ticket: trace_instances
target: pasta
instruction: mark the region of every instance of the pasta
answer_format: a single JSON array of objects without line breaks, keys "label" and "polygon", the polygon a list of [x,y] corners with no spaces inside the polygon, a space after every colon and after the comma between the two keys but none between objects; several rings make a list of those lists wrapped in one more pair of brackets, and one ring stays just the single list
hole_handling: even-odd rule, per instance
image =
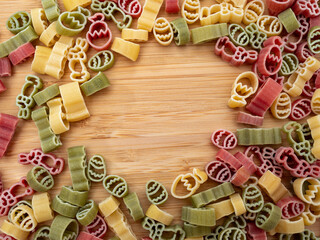
[{"label": "pasta", "polygon": [[46,66],[52,51],[52,48],[45,47],[41,46],[36,46],[35,54],[32,63],[31,67],[32,71],[37,72],[35,73],[45,74],[45,72]]},{"label": "pasta", "polygon": [[76,218],[81,225],[86,226],[90,224],[95,218],[97,216],[98,210],[98,206],[93,200],[89,200],[84,206],[79,209],[76,215]]},{"label": "pasta", "polygon": [[99,210],[104,217],[108,217],[109,216],[116,211],[119,207],[120,203],[115,197],[111,196],[110,196],[103,201],[99,203]]},{"label": "pasta", "polygon": [[198,226],[194,225],[184,222],[184,224],[183,228],[185,232],[187,238],[202,237],[207,235],[211,233],[211,228],[206,226]]},{"label": "pasta", "polygon": [[[90,59],[88,63],[88,67],[92,70],[97,72],[101,71],[105,71],[111,68],[114,64],[114,56],[112,52],[108,50],[104,50],[104,51],[99,52],[92,57]],[[123,33],[126,29],[125,29],[121,32]]]},{"label": "pasta", "polygon": [[215,209],[213,208],[196,208],[184,206],[183,208],[182,206],[182,214],[181,219],[186,222],[199,226],[209,226],[211,227],[216,225]]},{"label": "pasta", "polygon": [[106,166],[104,158],[100,155],[93,155],[88,162],[88,164],[86,170],[87,176],[90,181],[95,182],[102,182],[103,180],[106,176]]},{"label": "pasta", "polygon": [[148,199],[152,204],[156,205],[160,205],[166,202],[168,198],[168,193],[165,187],[159,182],[155,180],[151,180],[146,183],[146,194]]},{"label": "pasta", "polygon": [[235,193],[230,196],[230,198],[231,202],[234,209],[234,212],[236,216],[239,216],[247,212],[246,208],[244,202],[241,197],[239,193]]},{"label": "pasta", "polygon": [[79,229],[78,228],[78,224],[76,220],[66,217],[58,215],[54,219],[51,225],[49,237],[50,240],[61,240],[63,239],[76,240],[78,233]]},{"label": "pasta", "polygon": [[35,191],[40,192],[46,192],[51,189],[54,185],[54,180],[52,176],[49,171],[44,168],[40,166],[34,166],[27,174],[27,181],[31,188],[32,187]]},{"label": "pasta", "polygon": [[299,218],[301,219],[291,221],[287,219],[280,219],[279,223],[278,224],[275,228],[274,230],[276,233],[289,234],[299,233],[304,231],[304,222],[302,218]]},{"label": "pasta", "polygon": [[31,17],[29,13],[25,11],[18,11],[10,16],[6,22],[6,26],[8,30],[14,34],[16,34],[25,29],[29,26],[31,25]]},{"label": "pasta", "polygon": [[271,109],[270,107],[273,116],[278,119],[284,119],[288,118],[291,113],[291,99],[289,95],[287,93],[283,92],[276,98],[276,99],[271,106]]},{"label": "pasta", "polygon": [[320,90],[317,89],[314,93],[312,97],[311,104],[311,108],[313,113],[318,114],[320,114]]},{"label": "pasta", "polygon": [[102,9],[102,11],[106,19],[106,20],[110,20],[110,19],[115,23],[117,27],[120,31],[125,28],[129,28],[131,26],[132,22],[132,18],[130,15],[126,15],[121,9],[122,8],[118,8],[117,4],[111,1],[101,3],[105,5]]},{"label": "pasta", "polygon": [[50,23],[51,22],[56,21],[58,18],[60,14],[60,10],[56,0],[41,0],[42,5],[46,16]]},{"label": "pasta", "polygon": [[282,143],[281,134],[281,129],[279,128],[260,128],[252,129],[248,128],[244,128],[242,129],[237,129],[237,133],[236,133],[238,140],[238,145],[242,145],[246,146],[253,145],[265,145],[276,144],[280,144]]},{"label": "pasta", "polygon": [[300,27],[300,24],[291,8],[289,8],[279,14],[278,16],[279,20],[282,24],[288,33],[294,32],[296,30]]},{"label": "pasta", "polygon": [[67,11],[72,11],[76,10],[79,6],[84,7],[84,8],[90,5],[92,1],[93,0],[63,0],[63,2],[64,6]]},{"label": "pasta", "polygon": [[49,108],[49,120],[50,126],[52,130],[55,134],[60,134],[69,130],[69,123],[66,119],[66,115],[62,104],[62,100],[59,96],[59,98],[55,98],[48,101],[47,104]]},{"label": "pasta", "polygon": [[33,195],[32,200],[32,207],[34,215],[35,218],[38,223],[44,222],[50,220],[52,220],[54,217],[53,211],[51,210],[50,203],[50,198],[48,193],[39,193],[41,194],[37,194]]},{"label": "pasta", "polygon": [[280,35],[283,29],[283,26],[279,19],[276,17],[274,16],[262,15],[258,17],[257,22],[258,29],[262,32],[266,33],[268,37]]},{"label": "pasta", "polygon": [[256,185],[250,184],[244,188],[242,194],[242,196],[246,210],[247,211],[250,213],[259,213],[262,209],[264,205],[264,199],[262,194],[260,190]]},{"label": "pasta", "polygon": [[256,23],[259,17],[263,14],[265,9],[265,5],[263,1],[259,0],[254,0],[250,2],[245,6],[244,11],[243,23],[247,25],[248,25],[252,23]]},{"label": "pasta", "polygon": [[183,18],[178,18],[170,22],[173,30],[173,32],[175,44],[179,46],[187,44],[190,40],[190,34],[188,26],[186,20]]},{"label": "pasta", "polygon": [[32,56],[35,52],[35,49],[32,43],[28,42],[20,46],[9,54],[9,56],[8,56],[13,66],[17,65],[23,62],[28,58]]},{"label": "pasta", "polygon": [[173,31],[171,26],[167,19],[163,17],[161,17],[156,19],[154,25],[153,29],[153,33],[155,38],[158,43],[164,46],[169,46],[173,39]]},{"label": "pasta", "polygon": [[[0,158],[3,157],[12,138],[15,132],[17,124],[18,124],[19,118],[16,117],[8,114],[0,113]],[[1,190],[0,194],[2,192]]]},{"label": "pasta", "polygon": [[194,44],[200,44],[217,39],[224,36],[228,35],[228,30],[226,22],[221,24],[215,24],[201,27],[192,29],[191,31],[191,35],[193,43]]},{"label": "pasta", "polygon": [[279,207],[271,203],[266,203],[260,212],[257,214],[255,222],[256,226],[266,231],[270,231],[274,229],[278,224],[281,218],[281,211]]},{"label": "pasta", "polygon": [[152,204],[148,209],[146,212],[146,216],[159,222],[164,224],[165,225],[170,225],[173,220],[173,215],[170,214],[158,208],[156,205]]},{"label": "pasta", "polygon": [[40,106],[52,99],[60,94],[59,88],[58,84],[54,84],[50,86],[37,93],[33,96],[33,98],[37,105]]},{"label": "pasta", "polygon": [[53,22],[41,33],[39,40],[48,47],[50,47],[54,45],[59,39],[61,35],[58,34],[56,30],[57,21]]},{"label": "pasta", "polygon": [[213,208],[215,211],[215,216],[216,220],[218,220],[226,216],[230,215],[234,213],[234,209],[233,204],[232,204],[230,199],[229,199],[218,202],[210,204],[205,207],[208,208]]},{"label": "pasta", "polygon": [[159,12],[161,6],[163,2],[163,0],[146,0],[141,14],[138,20],[137,27],[139,29],[144,29],[148,31],[150,33],[154,25],[154,22]]},{"label": "pasta", "polygon": [[80,90],[79,84],[76,82],[66,84],[62,85],[59,87],[61,96],[66,112],[66,117],[69,122],[73,122],[82,120],[89,117],[90,115],[87,108],[86,107],[83,97]]},{"label": "pasta", "polygon": [[59,214],[66,217],[71,218],[75,218],[77,213],[79,209],[79,206],[77,206],[62,200],[59,196],[56,196],[53,200],[51,206],[54,211]]},{"label": "pasta", "polygon": [[62,186],[61,190],[58,197],[64,201],[77,206],[82,207],[87,203],[89,192],[87,191],[78,191],[69,186]]},{"label": "pasta", "polygon": [[131,216],[135,222],[136,221],[141,219],[145,216],[139,200],[138,195],[134,192],[135,193],[130,193],[126,196],[123,199],[124,203],[129,211]]},{"label": "pasta", "polygon": [[87,23],[87,17],[83,14],[80,12],[76,11],[74,12],[64,12],[60,14],[58,19],[56,22],[56,30],[58,34],[71,37],[76,35],[82,32],[85,27]]},{"label": "pasta", "polygon": [[138,44],[133,43],[120,38],[118,38],[116,37],[113,42],[112,47],[111,45],[111,50],[120,54],[128,58],[133,61],[136,61],[139,55],[140,49],[140,45]]},{"label": "pasta", "polygon": [[117,175],[108,175],[103,181],[103,186],[106,190],[107,191],[114,196],[120,198],[125,197],[128,193],[128,187],[127,183],[124,178],[121,177]]},{"label": "pasta", "polygon": [[245,30],[241,25],[237,24],[230,24],[228,28],[228,33],[231,41],[236,45],[244,47],[248,45],[250,40],[249,36]]},{"label": "pasta", "polygon": [[148,41],[148,31],[144,29],[134,29],[126,28],[122,30],[121,34],[121,38],[128,41],[135,42],[144,42]]},{"label": "pasta", "polygon": [[80,87],[82,91],[86,96],[90,96],[95,93],[101,90],[110,86],[109,80],[103,72],[99,72],[99,73],[88,81],[84,83],[81,84]]},{"label": "pasta", "polygon": [[36,9],[31,9],[31,14],[32,24],[34,29],[37,34],[38,35],[40,36],[44,30],[48,27],[47,18],[46,18],[44,10],[41,8],[34,8]]},{"label": "pasta", "polygon": [[23,205],[18,205],[20,206],[16,206],[10,213],[10,218],[12,223],[21,230],[26,232],[30,232],[34,230],[38,224],[34,216],[33,210],[29,206]]},{"label": "pasta", "polygon": [[39,240],[43,239],[44,240],[49,240],[50,227],[48,226],[43,226],[39,228],[35,233],[33,239],[35,240]]},{"label": "pasta", "polygon": [[24,231],[18,228],[18,227],[6,220],[5,219],[2,223],[2,225],[0,227],[0,231],[12,237],[17,240],[26,240],[28,238],[29,232]]},{"label": "pasta", "polygon": [[188,24],[192,24],[196,22],[199,18],[200,14],[200,1],[198,0],[184,0],[181,9],[181,14],[182,16]]}]

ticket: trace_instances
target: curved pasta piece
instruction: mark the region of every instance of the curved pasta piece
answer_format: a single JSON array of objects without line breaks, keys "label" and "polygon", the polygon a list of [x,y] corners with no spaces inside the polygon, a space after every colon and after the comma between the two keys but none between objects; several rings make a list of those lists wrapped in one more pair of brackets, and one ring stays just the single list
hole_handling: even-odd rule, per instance
[{"label": "curved pasta piece", "polygon": [[257,24],[259,30],[266,33],[268,37],[273,36],[280,35],[283,29],[283,26],[277,17],[265,15],[262,15],[258,17]]},{"label": "curved pasta piece", "polygon": [[29,207],[25,205],[21,205],[16,207],[11,211],[10,216],[11,222],[16,226],[23,231],[28,232],[30,232],[34,230],[38,224],[34,216],[33,210]]},{"label": "curved pasta piece", "polygon": [[38,35],[41,35],[44,30],[48,27],[47,19],[44,10],[41,8],[34,8],[36,9],[31,9],[31,14],[32,24],[35,31]]},{"label": "curved pasta piece", "polygon": [[156,19],[154,25],[153,29],[153,33],[157,42],[164,46],[169,46],[173,39],[173,32],[172,28],[170,24],[166,18],[161,17]]},{"label": "curved pasta piece", "polygon": [[66,115],[62,104],[62,100],[59,96],[59,98],[55,98],[47,102],[47,104],[49,108],[49,120],[50,126],[54,133],[56,134],[60,134],[69,130],[69,123],[66,119]]},{"label": "curved pasta piece", "polygon": [[184,1],[181,8],[181,14],[188,24],[192,24],[196,22],[199,19],[200,15],[200,1],[198,0],[184,0]]},{"label": "curved pasta piece", "polygon": [[254,0],[250,2],[245,6],[244,11],[243,23],[247,25],[248,25],[251,23],[256,23],[259,17],[263,14],[265,9],[265,5],[263,1],[259,0]]},{"label": "curved pasta piece", "polygon": [[116,175],[108,175],[103,181],[103,185],[106,190],[108,192],[116,197],[120,198],[125,197],[128,193],[128,187],[127,183],[124,178],[121,177]]},{"label": "curved pasta piece", "polygon": [[7,29],[14,34],[16,34],[25,29],[29,26],[31,25],[31,17],[29,13],[25,11],[18,11],[10,16],[7,21],[6,24]]},{"label": "curved pasta piece", "polygon": [[106,176],[106,166],[104,158],[100,155],[93,155],[88,162],[87,168],[86,170],[88,179],[93,182],[102,182],[103,180]]},{"label": "curved pasta piece", "polygon": [[276,98],[276,99],[271,106],[271,109],[270,107],[273,116],[278,119],[285,119],[289,117],[291,113],[291,99],[289,95],[287,93],[283,92]]},{"label": "curved pasta piece", "polygon": [[154,22],[160,10],[163,0],[146,0],[144,4],[142,12],[138,20],[137,27],[139,29],[144,29],[148,31],[150,33],[154,25]]},{"label": "curved pasta piece", "polygon": [[32,207],[34,215],[35,218],[38,223],[44,222],[50,220],[51,220],[55,217],[51,208],[51,204],[50,197],[48,193],[39,193],[41,194],[37,194],[33,195],[32,202]]},{"label": "curved pasta piece", "polygon": [[136,61],[139,55],[140,49],[140,45],[124,40],[120,38],[116,37],[113,42],[111,49],[112,50],[128,58],[133,61]]}]

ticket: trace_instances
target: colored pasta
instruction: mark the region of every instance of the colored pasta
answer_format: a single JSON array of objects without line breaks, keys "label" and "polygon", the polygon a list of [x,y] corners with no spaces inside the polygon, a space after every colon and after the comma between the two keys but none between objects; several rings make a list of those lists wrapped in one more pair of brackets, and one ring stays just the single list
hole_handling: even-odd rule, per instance
[{"label": "colored pasta", "polygon": [[126,206],[130,213],[130,214],[134,221],[140,220],[141,219],[145,216],[142,208],[141,207],[139,199],[137,194],[135,193],[129,193],[128,195],[123,198],[123,200]]},{"label": "colored pasta", "polygon": [[28,183],[35,191],[40,192],[46,192],[52,188],[54,184],[54,181],[52,176],[49,172],[49,171],[44,168],[40,166],[34,166],[27,174],[27,179]]},{"label": "colored pasta", "polygon": [[37,194],[33,195],[32,202],[32,207],[34,215],[35,218],[38,223],[44,222],[50,220],[52,220],[54,217],[53,211],[51,210],[50,203],[50,198],[48,193],[39,193],[41,194]]},{"label": "colored pasta", "polygon": [[33,97],[34,100],[38,106],[42,105],[50,100],[55,97],[59,95],[60,93],[58,84],[54,84],[50,86],[35,94]]},{"label": "colored pasta", "polygon": [[7,21],[6,24],[7,29],[14,34],[16,34],[27,28],[27,27],[31,25],[31,17],[29,13],[25,11],[18,11],[10,16]]},{"label": "colored pasta", "polygon": [[116,37],[113,42],[111,49],[112,50],[128,58],[133,61],[136,61],[139,55],[140,49],[140,45]]},{"label": "colored pasta", "polygon": [[3,157],[14,134],[16,129],[17,123],[18,125],[19,118],[16,117],[8,114],[0,113],[0,158]]},{"label": "colored pasta", "polygon": [[140,29],[144,29],[148,31],[150,33],[154,25],[154,22],[157,16],[161,6],[163,2],[163,0],[147,0],[144,5],[143,8],[142,12],[138,20],[137,28]]},{"label": "colored pasta", "polygon": [[52,22],[57,20],[60,14],[60,10],[56,0],[41,0],[42,5],[46,16],[49,21]]},{"label": "colored pasta", "polygon": [[38,35],[40,36],[44,30],[48,27],[47,18],[46,18],[44,10],[41,8],[34,8],[36,9],[31,9],[31,14],[32,24],[34,29],[37,34]]},{"label": "colored pasta", "polygon": [[88,81],[84,83],[81,84],[80,87],[83,93],[87,96],[89,96],[101,90],[110,86],[109,80],[103,72],[99,72],[99,73]]},{"label": "colored pasta", "polygon": [[102,182],[103,180],[106,176],[106,166],[104,158],[100,155],[93,155],[88,162],[88,164],[86,170],[87,176],[90,181],[95,182]]}]

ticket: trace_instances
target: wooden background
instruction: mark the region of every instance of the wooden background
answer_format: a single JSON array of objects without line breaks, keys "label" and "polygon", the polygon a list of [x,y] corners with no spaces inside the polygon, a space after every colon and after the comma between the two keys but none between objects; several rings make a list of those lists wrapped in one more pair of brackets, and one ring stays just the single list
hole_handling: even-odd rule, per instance
[{"label": "wooden background", "polygon": [[[144,211],[150,206],[145,194],[145,183],[151,179],[160,180],[170,191],[171,183],[178,174],[189,172],[195,167],[203,169],[207,162],[213,160],[217,150],[210,142],[211,133],[218,128],[224,128],[232,131],[245,126],[237,124],[235,120],[239,110],[227,108],[227,101],[230,96],[231,85],[238,74],[251,68],[250,66],[234,67],[223,61],[213,53],[214,43],[209,43],[197,46],[190,44],[179,48],[173,43],[167,47],[160,46],[149,33],[149,42],[141,44],[140,55],[137,62],[133,62],[115,53],[116,62],[113,68],[105,72],[111,83],[111,87],[85,99],[91,117],[83,121],[71,124],[71,130],[61,135],[63,146],[54,152],[57,156],[67,159],[66,148],[78,145],[85,145],[88,158],[95,154],[101,154],[106,160],[108,174],[116,174],[125,178],[129,185],[130,190],[138,192]],[[17,157],[20,152],[27,152],[40,146],[36,128],[34,122],[21,120],[5,156],[0,161],[0,171],[5,187],[9,187],[27,173],[31,167],[17,164]],[[7,89],[0,97],[0,112],[16,115],[18,110],[15,104],[15,97],[19,94],[26,74],[33,74],[30,67],[32,58],[24,63],[14,67],[12,77],[2,79]],[[6,19],[13,13],[19,10],[29,10],[41,6],[40,0],[0,0],[0,42],[12,36],[5,26]],[[189,200],[178,200],[170,196],[168,202],[160,208],[176,216],[174,222],[178,223],[181,215],[181,206],[190,204]],[[58,193],[61,186],[71,184],[70,174],[67,167],[64,172],[55,178],[55,188],[50,192],[52,196]],[[89,196],[98,202],[106,198],[108,194],[100,184],[94,183]],[[62,80],[57,80],[49,76],[39,75],[44,81],[45,87],[54,83],[62,84],[70,82],[68,69]],[[286,121],[276,120],[267,112],[263,127],[280,126]],[[133,223],[122,203],[122,207],[139,238],[147,235],[139,223]],[[167,17],[169,21],[180,16],[180,14],[166,14],[163,5],[159,16]],[[111,21],[109,25],[114,36],[120,36],[120,32]],[[200,189],[206,189],[216,184],[209,179]],[[210,6],[213,1],[203,0],[201,6]],[[88,59],[95,53],[94,49],[89,49]],[[313,226],[312,228],[319,235],[320,229]],[[109,232],[105,240],[114,234]],[[64,11],[62,1],[59,0],[60,6]],[[132,26],[136,27],[136,19]],[[197,27],[197,23],[190,28]]]}]

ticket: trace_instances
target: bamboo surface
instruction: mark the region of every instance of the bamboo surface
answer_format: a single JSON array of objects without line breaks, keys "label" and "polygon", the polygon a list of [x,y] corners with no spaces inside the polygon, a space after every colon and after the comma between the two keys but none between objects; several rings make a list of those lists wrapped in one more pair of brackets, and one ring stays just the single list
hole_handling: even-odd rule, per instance
[{"label": "bamboo surface", "polygon": [[[145,194],[145,183],[151,178],[163,183],[169,191],[174,178],[179,174],[191,172],[194,167],[203,168],[207,162],[213,160],[217,149],[210,142],[211,133],[218,128],[224,128],[233,131],[244,126],[235,122],[239,109],[231,109],[226,106],[230,96],[231,86],[237,74],[250,69],[250,66],[234,67],[223,61],[213,53],[214,43],[209,43],[197,46],[190,44],[179,48],[173,43],[167,47],[160,46],[154,39],[153,35],[149,34],[149,41],[142,44],[138,62],[133,62],[115,53],[116,62],[112,69],[105,72],[112,85],[108,88],[84,99],[92,117],[83,121],[71,124],[71,130],[61,135],[63,146],[53,153],[67,160],[66,148],[78,145],[85,145],[88,158],[95,154],[101,154],[106,160],[108,174],[118,174],[127,180],[130,190],[138,193],[144,210],[148,209],[149,203]],[[27,173],[31,166],[18,165],[17,158],[18,154],[39,147],[39,139],[35,125],[31,120],[27,121],[21,120],[5,156],[0,161],[0,171],[5,187],[9,187]],[[19,112],[14,100],[21,90],[25,75],[34,74],[31,69],[32,58],[14,68],[12,77],[2,79],[7,89],[0,97],[0,112],[15,115]],[[40,0],[0,0],[0,42],[12,36],[5,26],[6,19],[13,13],[19,10],[29,10],[41,6]],[[190,204],[190,200],[177,200],[170,196],[168,202],[160,208],[176,216],[173,223],[180,223],[181,206]],[[61,186],[72,184],[67,166],[63,173],[55,178],[55,187],[50,192],[51,196],[57,194]],[[99,203],[109,195],[100,184],[94,183],[91,188],[90,197]],[[55,83],[62,84],[70,82],[68,69],[60,81],[48,76],[36,74],[44,80],[45,87]],[[126,214],[135,232],[139,238],[147,235],[139,223],[133,223],[123,203],[121,207]],[[263,127],[282,126],[286,121],[276,120],[267,112]],[[165,16],[170,21],[181,14],[166,14],[163,5],[159,16]],[[114,36],[120,36],[120,33],[111,21],[109,25]],[[203,190],[216,185],[209,179],[199,190]],[[310,228],[320,235],[319,223]],[[204,0],[201,6],[210,6],[213,2]],[[91,57],[96,52],[91,48],[87,57]],[[110,230],[105,239],[114,235]],[[63,10],[62,0],[58,2]],[[136,19],[132,25],[136,28]],[[36,40],[35,44],[42,44]]]}]

